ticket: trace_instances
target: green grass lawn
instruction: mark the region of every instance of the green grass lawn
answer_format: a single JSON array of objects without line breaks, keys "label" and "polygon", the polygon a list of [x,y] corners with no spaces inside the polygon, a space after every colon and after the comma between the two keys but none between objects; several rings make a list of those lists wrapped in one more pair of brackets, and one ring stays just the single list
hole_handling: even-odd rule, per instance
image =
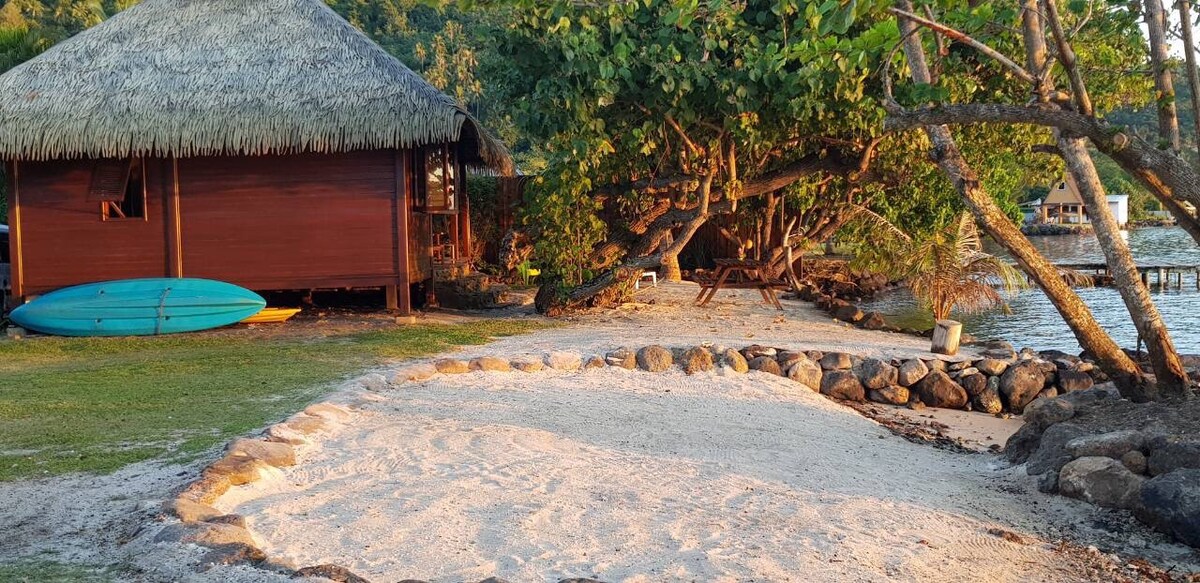
[{"label": "green grass lawn", "polygon": [[0,581],[15,583],[106,583],[114,580],[109,569],[105,568],[93,568],[82,566],[40,561],[26,561],[0,565]]},{"label": "green grass lawn", "polygon": [[257,338],[215,334],[135,338],[40,338],[0,341],[0,481],[81,471],[108,472],[134,462],[155,458],[184,459],[296,411],[328,389],[329,383],[383,361],[433,354],[461,345],[483,344],[493,338],[530,332],[546,324],[519,320],[483,320],[461,325],[423,325],[328,337]]}]

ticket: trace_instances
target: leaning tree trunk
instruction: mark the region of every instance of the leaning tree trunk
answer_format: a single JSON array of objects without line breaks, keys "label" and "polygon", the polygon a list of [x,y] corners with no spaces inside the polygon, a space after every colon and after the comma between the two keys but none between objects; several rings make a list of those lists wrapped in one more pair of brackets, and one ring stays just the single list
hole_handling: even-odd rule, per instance
[{"label": "leaning tree trunk", "polygon": [[1083,139],[1079,138],[1059,137],[1058,144],[1069,171],[1075,179],[1115,284],[1140,335],[1146,343],[1152,367],[1155,373],[1158,388],[1163,396],[1175,398],[1185,396],[1189,389],[1189,380],[1162,319],[1139,273],[1127,243],[1121,236],[1119,227],[1109,208],[1103,189]]},{"label": "leaning tree trunk", "polygon": [[[1056,128],[1053,132],[1060,153],[1067,165],[1067,170],[1075,181],[1118,291],[1139,334],[1146,342],[1159,387],[1172,396],[1187,395],[1188,380],[1164,323],[1141,278],[1128,245],[1121,236],[1118,224],[1112,214],[1084,138],[1073,136]],[[1043,17],[1049,26],[1058,50],[1057,57],[1071,82],[1072,97],[1079,112],[1090,116],[1094,113],[1086,85],[1078,68],[1075,54],[1059,17],[1056,0],[1039,0],[1029,0],[1025,0],[1022,16],[1028,70],[1044,71],[1048,63]],[[1058,107],[1047,99],[1054,88],[1048,76],[1036,75],[1035,92],[1046,107]]]},{"label": "leaning tree trunk", "polygon": [[[1010,253],[1022,268],[1046,294],[1084,349],[1095,357],[1099,366],[1112,378],[1123,395],[1142,402],[1148,398],[1142,372],[1098,324],[1087,306],[1063,280],[1056,268],[1040,255],[984,190],[977,176],[962,156],[948,128],[943,125],[925,125],[924,129],[932,143],[931,155],[966,202],[968,207],[987,233]],[[931,79],[919,32],[914,23],[906,18],[899,18],[904,52],[909,64],[912,80],[919,84],[931,84]],[[906,12],[912,12],[911,0],[898,0],[897,5]]]}]

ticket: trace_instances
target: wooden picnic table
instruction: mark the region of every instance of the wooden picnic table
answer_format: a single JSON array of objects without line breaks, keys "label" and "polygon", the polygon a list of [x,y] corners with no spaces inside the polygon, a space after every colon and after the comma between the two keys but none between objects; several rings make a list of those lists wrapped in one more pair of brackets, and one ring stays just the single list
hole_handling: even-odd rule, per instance
[{"label": "wooden picnic table", "polygon": [[782,282],[770,280],[767,274],[769,265],[766,261],[735,259],[715,259],[716,269],[711,278],[696,278],[701,287],[700,294],[693,300],[699,308],[708,304],[720,289],[758,289],[764,301],[775,306],[778,310],[784,310],[775,293],[776,288],[787,287]]}]

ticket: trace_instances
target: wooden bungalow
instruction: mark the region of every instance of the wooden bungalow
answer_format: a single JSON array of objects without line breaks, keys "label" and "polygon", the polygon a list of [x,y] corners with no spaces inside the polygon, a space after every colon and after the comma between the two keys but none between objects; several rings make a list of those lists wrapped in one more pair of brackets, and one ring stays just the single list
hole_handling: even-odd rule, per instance
[{"label": "wooden bungalow", "polygon": [[0,76],[0,155],[6,160],[12,250],[12,294],[19,300],[66,286],[96,281],[142,277],[201,277],[231,282],[257,291],[371,287],[387,289],[390,307],[410,311],[410,287],[431,277],[437,268],[454,272],[470,242],[462,167],[486,167],[505,174],[512,169],[507,152],[474,118],[318,0],[146,0]]}]

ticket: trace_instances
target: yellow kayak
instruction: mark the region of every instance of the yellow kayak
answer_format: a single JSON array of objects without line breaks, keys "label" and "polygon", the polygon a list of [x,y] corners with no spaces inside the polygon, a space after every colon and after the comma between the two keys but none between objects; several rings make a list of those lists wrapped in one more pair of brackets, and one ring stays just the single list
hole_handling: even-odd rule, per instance
[{"label": "yellow kayak", "polygon": [[240,323],[247,324],[272,323],[281,323],[286,321],[301,311],[299,308],[265,308],[249,318],[241,320]]}]

